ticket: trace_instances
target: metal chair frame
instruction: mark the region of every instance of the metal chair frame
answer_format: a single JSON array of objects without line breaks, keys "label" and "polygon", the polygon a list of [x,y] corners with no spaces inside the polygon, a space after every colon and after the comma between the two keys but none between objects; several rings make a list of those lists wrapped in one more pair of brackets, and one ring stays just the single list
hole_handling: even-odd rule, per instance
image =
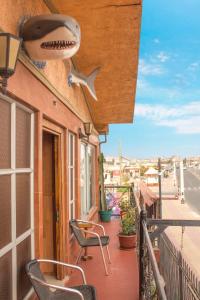
[{"label": "metal chair frame", "polygon": [[[56,286],[58,285],[48,283],[36,277],[29,272],[28,274],[32,280],[37,282],[44,286],[58,290],[60,290],[76,294],[80,299],[80,300],[84,300],[84,298],[81,292],[75,289],[66,287]],[[84,272],[82,268],[78,266],[69,264],[63,262],[46,259],[37,259],[36,261],[40,263],[52,263],[58,265],[64,266],[64,267],[78,270],[81,274],[82,276],[83,284],[86,285],[86,280]]]},{"label": "metal chair frame", "polygon": [[[74,226],[74,228],[83,232],[86,234],[90,234],[98,238],[99,244],[100,249],[102,257],[105,270],[106,275],[109,275],[105,259],[104,250],[103,252],[103,247],[101,239],[101,236],[97,233],[90,230],[85,230],[74,225],[70,224],[73,229]],[[104,236],[106,236],[104,227],[103,226],[103,225],[98,224],[94,222],[81,220],[79,219],[74,220],[79,223],[85,223],[90,225],[90,224],[94,226],[94,227],[98,227],[102,229],[103,235]],[[80,246],[80,250],[78,256],[76,260],[76,265],[77,265],[81,256],[82,251],[84,247]],[[106,247],[108,259],[109,263],[111,263],[110,252],[109,254],[109,249],[108,244]],[[90,247],[89,245],[88,247]]]}]

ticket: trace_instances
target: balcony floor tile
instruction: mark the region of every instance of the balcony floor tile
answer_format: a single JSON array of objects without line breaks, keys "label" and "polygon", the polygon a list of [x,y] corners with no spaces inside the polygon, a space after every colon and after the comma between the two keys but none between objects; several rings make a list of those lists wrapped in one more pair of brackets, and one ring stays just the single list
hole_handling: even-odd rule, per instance
[{"label": "balcony floor tile", "polygon": [[[97,292],[98,300],[123,300],[139,300],[138,284],[139,280],[138,278],[138,274],[137,255],[135,250],[125,251],[119,249],[119,246],[117,234],[119,231],[119,220],[114,219],[109,223],[103,223],[107,234],[109,235],[111,240],[109,246],[111,257],[112,264],[108,264],[109,270],[109,276],[106,276],[99,247],[88,248],[88,254],[93,255],[93,259],[86,261],[80,261],[79,264],[84,270],[86,275],[87,283],[96,286]],[[70,285],[77,283],[73,274],[70,281]],[[105,255],[107,259],[107,254],[105,250]]]}]

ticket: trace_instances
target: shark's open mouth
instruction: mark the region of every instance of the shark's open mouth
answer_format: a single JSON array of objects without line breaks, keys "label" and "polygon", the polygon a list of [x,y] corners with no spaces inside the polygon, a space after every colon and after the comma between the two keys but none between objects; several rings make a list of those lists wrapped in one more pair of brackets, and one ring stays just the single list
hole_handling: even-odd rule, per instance
[{"label": "shark's open mouth", "polygon": [[67,41],[63,40],[61,41],[57,41],[43,42],[40,47],[44,49],[53,50],[61,50],[71,48],[75,46],[76,44],[76,42],[74,41]]}]

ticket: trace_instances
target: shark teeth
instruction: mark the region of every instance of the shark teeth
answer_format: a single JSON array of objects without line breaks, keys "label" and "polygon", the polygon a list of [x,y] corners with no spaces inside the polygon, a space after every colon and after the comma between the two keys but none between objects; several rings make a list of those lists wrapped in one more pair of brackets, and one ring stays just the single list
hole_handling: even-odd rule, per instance
[{"label": "shark teeth", "polygon": [[40,47],[44,49],[53,50],[61,50],[71,48],[75,46],[76,42],[74,41],[68,41],[63,40],[59,41],[55,41],[43,42]]}]

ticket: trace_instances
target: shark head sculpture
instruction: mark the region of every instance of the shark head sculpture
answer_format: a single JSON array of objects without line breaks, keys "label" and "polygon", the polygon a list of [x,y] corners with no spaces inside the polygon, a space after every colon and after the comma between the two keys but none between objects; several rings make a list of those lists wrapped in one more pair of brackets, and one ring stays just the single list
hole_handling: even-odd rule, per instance
[{"label": "shark head sculpture", "polygon": [[80,46],[81,33],[80,32],[80,26],[74,18],[68,16],[57,14],[52,14],[48,15],[41,15],[33,17],[27,20],[23,25],[21,29],[21,37],[22,37],[25,49],[28,54],[30,58],[36,61],[42,61],[60,59],[67,59],[73,56],[78,50]]}]

